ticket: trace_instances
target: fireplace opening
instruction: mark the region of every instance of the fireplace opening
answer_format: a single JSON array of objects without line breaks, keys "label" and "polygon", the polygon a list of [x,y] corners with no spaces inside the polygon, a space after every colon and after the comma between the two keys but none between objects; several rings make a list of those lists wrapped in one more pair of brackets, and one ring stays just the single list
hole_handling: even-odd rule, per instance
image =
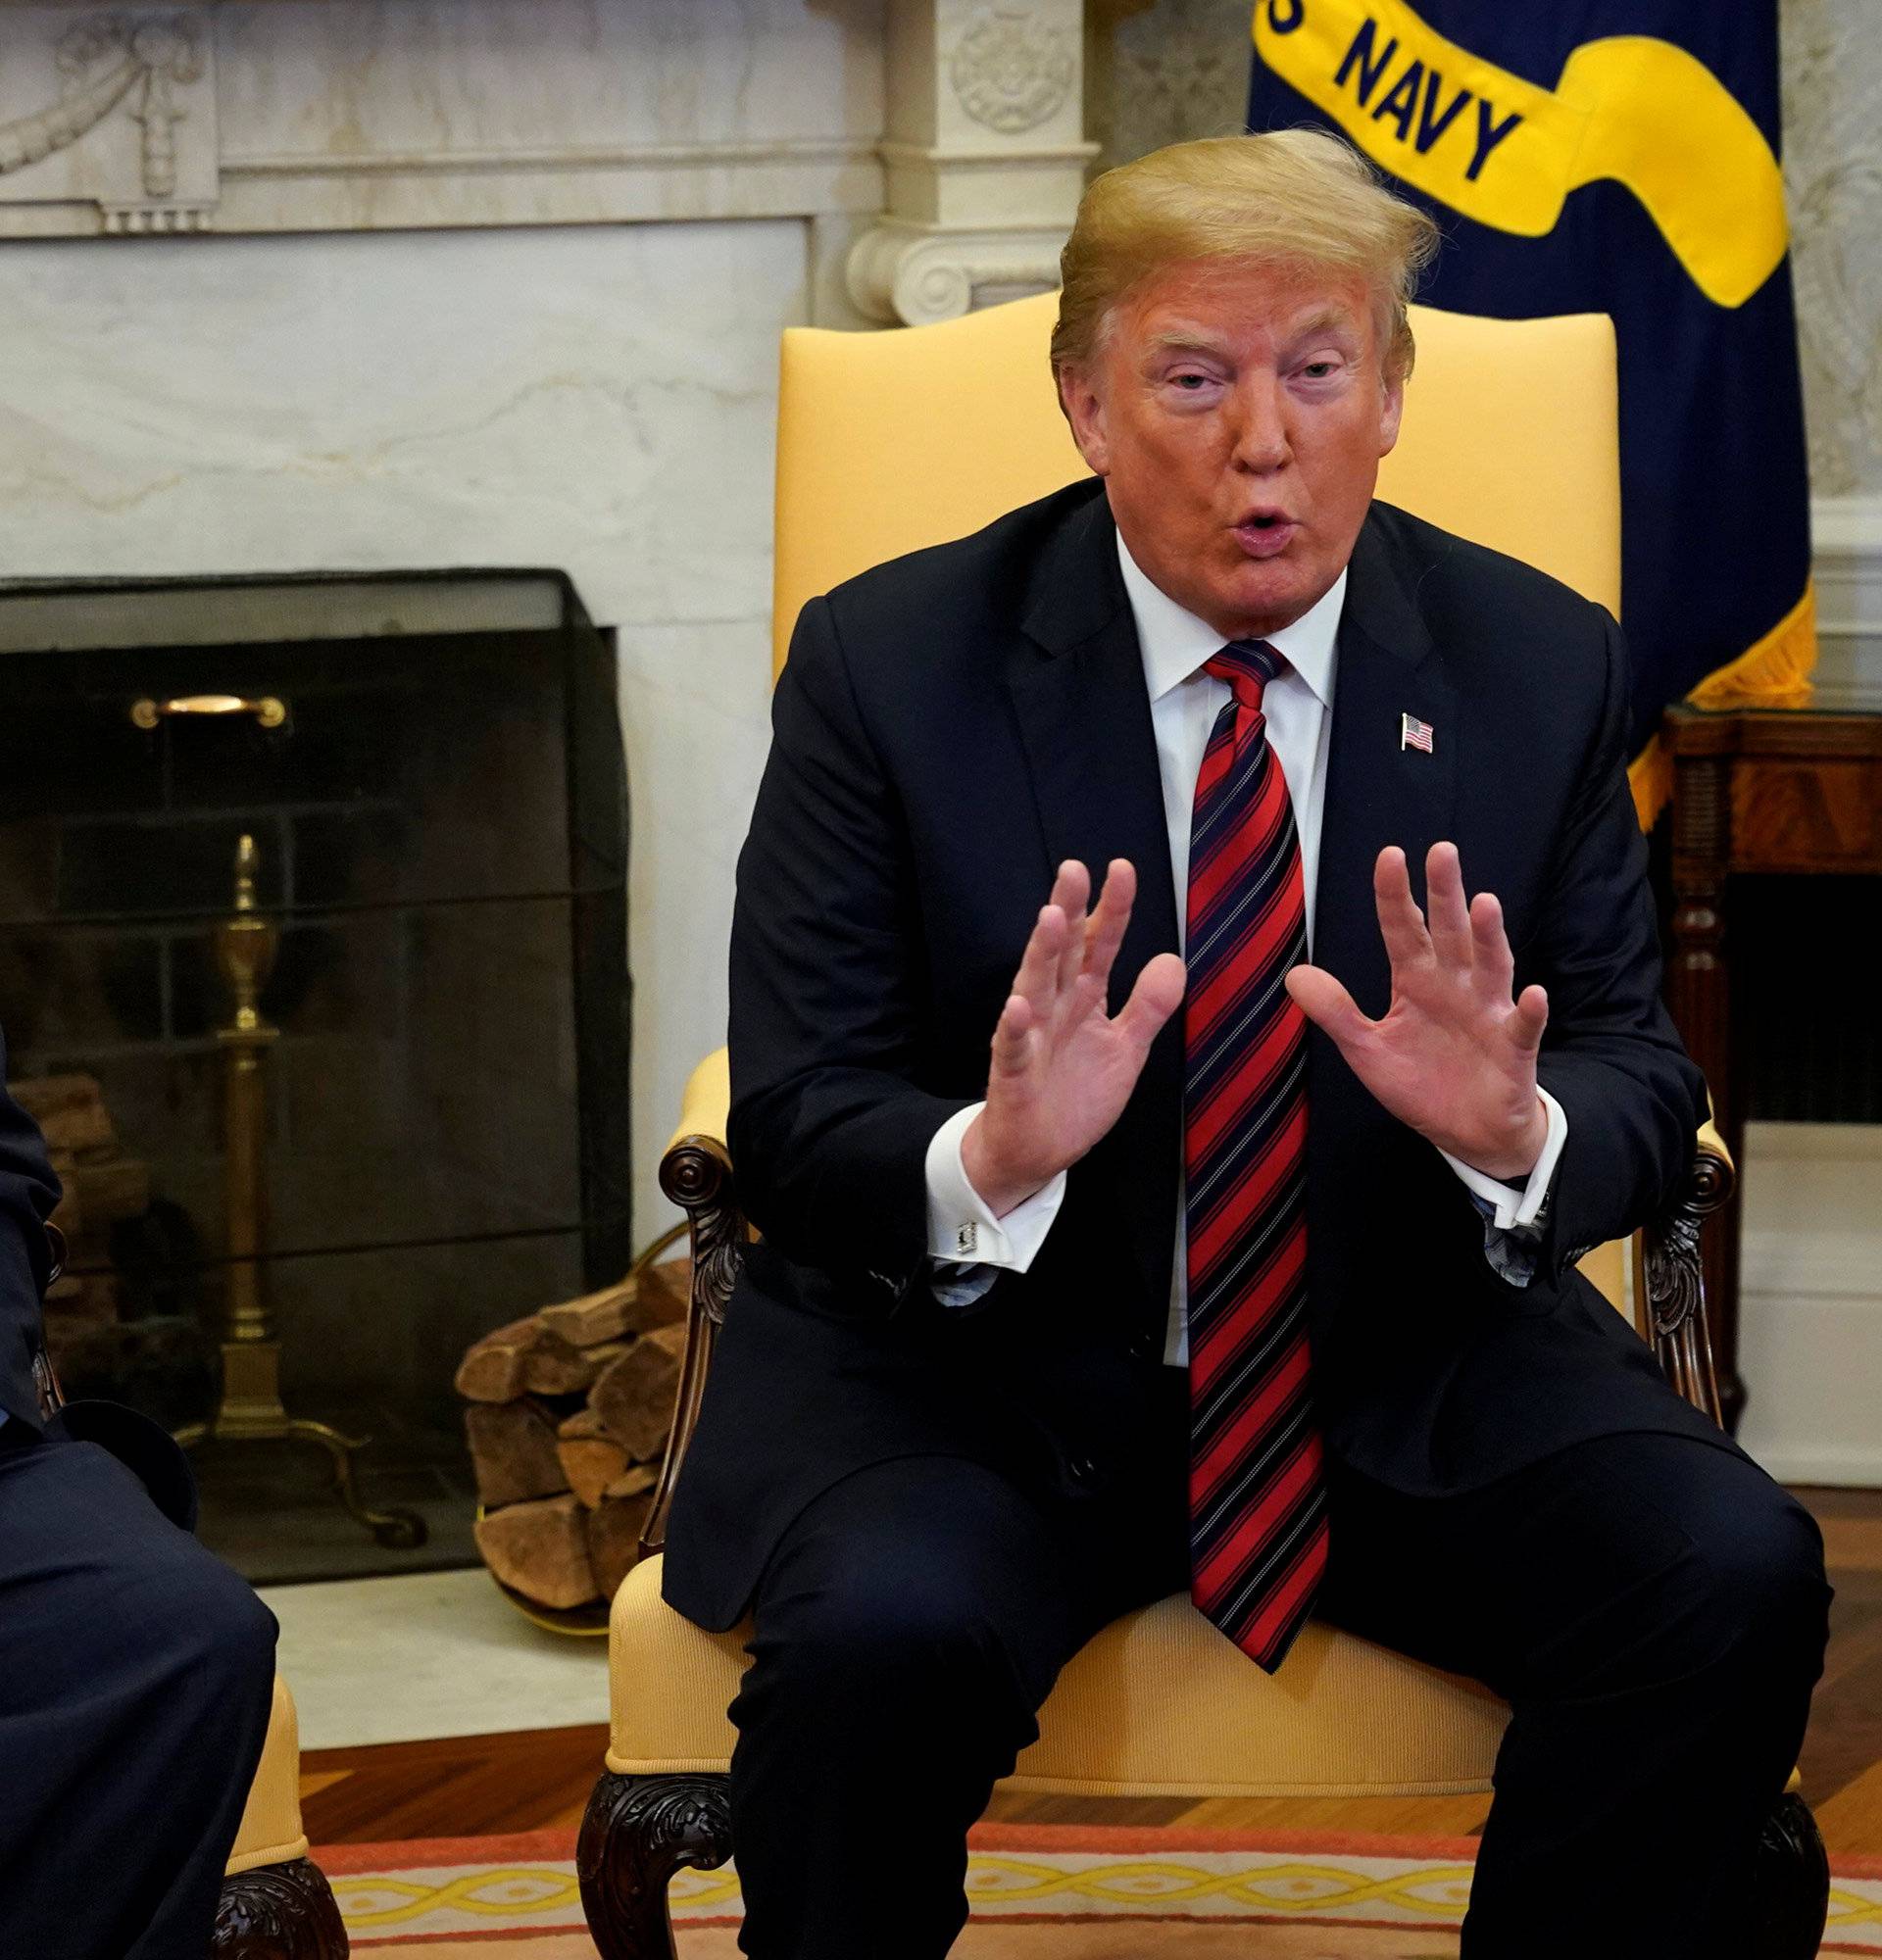
[{"label": "fireplace opening", "polygon": [[[258,1583],[473,1562],[473,1490],[451,1375],[469,1343],[497,1325],[622,1275],[633,1257],[628,1115],[627,814],[614,647],[559,572],[510,571],[0,586],[0,1012],[16,1095],[41,1120],[69,1194],[61,1213],[74,1255],[48,1302],[48,1342],[64,1392],[130,1400],[176,1432],[210,1431],[196,1450],[205,1540]],[[344,1469],[355,1481],[353,1516],[328,1488]]]}]

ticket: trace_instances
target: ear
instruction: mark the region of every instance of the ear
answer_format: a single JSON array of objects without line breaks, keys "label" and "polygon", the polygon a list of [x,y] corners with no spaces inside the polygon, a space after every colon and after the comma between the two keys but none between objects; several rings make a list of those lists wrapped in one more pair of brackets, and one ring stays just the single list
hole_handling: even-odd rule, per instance
[{"label": "ear", "polygon": [[1380,458],[1386,456],[1395,448],[1400,432],[1404,400],[1404,378],[1400,377],[1387,385],[1384,392],[1380,427]]},{"label": "ear", "polygon": [[1056,371],[1059,399],[1081,456],[1095,474],[1103,478],[1109,471],[1109,449],[1104,402],[1089,370],[1082,366],[1065,362]]}]

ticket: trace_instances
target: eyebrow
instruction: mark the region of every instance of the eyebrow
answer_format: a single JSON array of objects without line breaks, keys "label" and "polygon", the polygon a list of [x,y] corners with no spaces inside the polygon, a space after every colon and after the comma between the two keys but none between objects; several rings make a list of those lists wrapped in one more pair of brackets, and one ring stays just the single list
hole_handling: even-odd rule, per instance
[{"label": "eyebrow", "polygon": [[[1150,347],[1157,352],[1200,354],[1227,358],[1226,346],[1200,329],[1189,327],[1170,327],[1152,335]],[[1359,324],[1345,308],[1330,306],[1320,310],[1284,335],[1284,343],[1302,341],[1326,332],[1338,332],[1353,335]]]}]

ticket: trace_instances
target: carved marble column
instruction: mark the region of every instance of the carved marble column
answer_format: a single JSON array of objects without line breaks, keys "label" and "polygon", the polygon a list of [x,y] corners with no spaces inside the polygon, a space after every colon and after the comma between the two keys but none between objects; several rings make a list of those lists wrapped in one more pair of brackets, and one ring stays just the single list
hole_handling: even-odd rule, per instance
[{"label": "carved marble column", "polygon": [[1083,0],[889,0],[887,134],[882,144],[887,210],[853,248],[847,265],[850,295],[863,314],[885,322],[921,323],[957,317],[980,305],[1056,285],[1058,257],[1096,147],[1083,137]]}]

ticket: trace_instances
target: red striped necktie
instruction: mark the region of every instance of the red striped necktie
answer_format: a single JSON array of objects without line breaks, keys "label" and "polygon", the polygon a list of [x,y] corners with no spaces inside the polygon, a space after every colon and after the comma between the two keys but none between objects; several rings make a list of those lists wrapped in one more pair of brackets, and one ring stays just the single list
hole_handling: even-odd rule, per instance
[{"label": "red striped necktie", "polygon": [[1303,862],[1286,778],[1266,736],[1262,694],[1286,662],[1263,641],[1232,642],[1204,666],[1233,690],[1212,730],[1195,791],[1188,878],[1185,1126],[1192,1597],[1208,1618],[1265,1670],[1274,1671],[1308,1615],[1326,1563],[1327,1535],[1321,1439],[1312,1419],[1306,1305],[1306,1020],[1281,984],[1287,970],[1307,957]]}]

